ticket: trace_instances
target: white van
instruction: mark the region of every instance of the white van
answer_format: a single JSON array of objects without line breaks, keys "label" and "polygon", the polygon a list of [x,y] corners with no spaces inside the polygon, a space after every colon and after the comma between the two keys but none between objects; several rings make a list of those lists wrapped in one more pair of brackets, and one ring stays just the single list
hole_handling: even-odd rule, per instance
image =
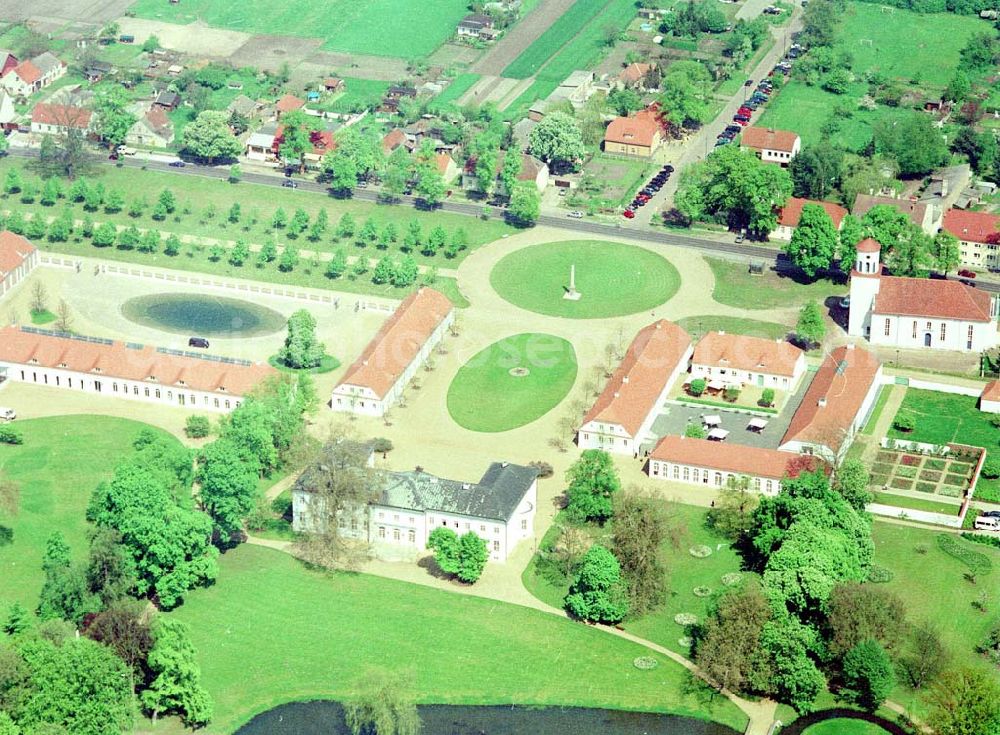
[{"label": "white van", "polygon": [[4,407],[0,407],[0,421],[13,421],[16,417],[16,413],[14,409]]},{"label": "white van", "polygon": [[993,531],[1000,531],[1000,518],[993,516],[988,516],[982,515],[977,517],[974,523],[974,530]]}]

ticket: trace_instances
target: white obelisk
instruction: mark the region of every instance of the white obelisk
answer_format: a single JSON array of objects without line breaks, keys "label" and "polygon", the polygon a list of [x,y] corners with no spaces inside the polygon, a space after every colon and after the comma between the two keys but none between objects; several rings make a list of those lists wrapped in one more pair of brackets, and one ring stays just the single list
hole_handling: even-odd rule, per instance
[{"label": "white obelisk", "polygon": [[580,300],[581,294],[575,289],[575,264],[571,264],[569,289],[564,294],[564,298],[570,300]]}]

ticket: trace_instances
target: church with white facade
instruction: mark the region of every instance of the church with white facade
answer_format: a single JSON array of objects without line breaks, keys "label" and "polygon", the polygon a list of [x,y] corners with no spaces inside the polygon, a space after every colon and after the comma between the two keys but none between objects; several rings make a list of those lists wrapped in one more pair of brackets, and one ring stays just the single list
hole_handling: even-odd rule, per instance
[{"label": "church with white facade", "polygon": [[867,338],[872,344],[915,349],[923,348],[972,352],[979,352],[996,346],[1000,341],[997,329],[997,297],[957,281],[889,276],[883,274],[880,259],[881,245],[869,237],[859,243],[850,283],[850,302],[848,334]]}]

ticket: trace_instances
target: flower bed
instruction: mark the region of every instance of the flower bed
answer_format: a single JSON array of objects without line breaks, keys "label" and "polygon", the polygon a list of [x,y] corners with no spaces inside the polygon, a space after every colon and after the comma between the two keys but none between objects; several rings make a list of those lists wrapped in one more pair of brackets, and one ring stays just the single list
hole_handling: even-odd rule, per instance
[{"label": "flower bed", "polygon": [[[948,497],[958,498],[963,496],[965,491],[964,487],[952,485],[939,485],[938,494]],[[980,495],[977,491],[977,497]]]},{"label": "flower bed", "polygon": [[876,458],[878,462],[885,462],[891,464],[895,464],[897,456],[895,452],[889,451],[879,451]]},{"label": "flower bed", "polygon": [[724,575],[720,578],[724,586],[731,587],[738,585],[742,580],[742,574],[738,572],[732,572]]},{"label": "flower bed", "polygon": [[933,470],[944,471],[947,465],[947,461],[942,459],[929,459],[924,464],[925,468]]},{"label": "flower bed", "polygon": [[913,485],[913,481],[905,478],[896,477],[891,481],[890,486],[896,489],[903,490],[911,490]]},{"label": "flower bed", "polygon": [[872,472],[876,474],[889,474],[892,472],[894,464],[890,463],[875,462],[872,467]]},{"label": "flower bed", "polygon": [[904,465],[911,467],[915,467],[919,466],[923,458],[917,455],[905,454],[901,458],[900,463]]},{"label": "flower bed", "polygon": [[709,546],[705,545],[698,545],[690,548],[689,553],[693,556],[697,558],[704,558],[712,554],[712,550]]},{"label": "flower bed", "polygon": [[658,666],[658,662],[655,658],[647,656],[639,656],[633,660],[633,664],[637,669],[645,671],[654,669]]},{"label": "flower bed", "polygon": [[933,494],[936,489],[936,483],[918,482],[914,485],[916,490],[921,492]]},{"label": "flower bed", "polygon": [[679,613],[674,616],[675,623],[685,626],[695,625],[698,621],[697,615],[690,613]]},{"label": "flower bed", "polygon": [[693,589],[693,594],[698,597],[708,597],[712,591],[710,587],[704,586],[698,586]]},{"label": "flower bed", "polygon": [[941,480],[942,474],[941,472],[936,472],[925,469],[920,471],[918,479],[933,483],[937,483]]},{"label": "flower bed", "polygon": [[967,475],[949,474],[945,478],[945,483],[950,485],[961,486],[965,484],[968,477]]},{"label": "flower bed", "polygon": [[916,478],[918,471],[915,466],[903,466],[901,465],[895,469],[896,476],[909,479],[913,479]]}]

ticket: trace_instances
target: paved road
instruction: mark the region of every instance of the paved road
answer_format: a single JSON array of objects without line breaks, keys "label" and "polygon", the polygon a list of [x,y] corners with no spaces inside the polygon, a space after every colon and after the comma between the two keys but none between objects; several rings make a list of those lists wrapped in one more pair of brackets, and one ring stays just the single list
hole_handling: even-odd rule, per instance
[{"label": "paved road", "polygon": [[[721,242],[717,240],[652,228],[641,223],[631,222],[610,223],[543,214],[538,220],[537,224],[589,235],[626,237],[642,241],[695,249],[705,253],[775,266],[779,272],[793,269],[786,256],[774,248],[750,243]],[[228,178],[229,166],[219,167],[188,165],[182,168],[171,167],[167,162],[128,158],[123,160],[125,167],[145,168],[183,176],[200,176],[224,180]],[[473,217],[481,217],[485,205],[462,202],[445,202],[438,208],[442,211]],[[279,175],[244,172],[241,180],[261,185],[280,187],[285,179]],[[325,185],[305,179],[296,179],[298,189],[328,195],[330,190]],[[369,189],[355,189],[354,199],[379,202],[379,192]],[[37,149],[10,148],[10,155],[27,158],[37,157]],[[983,281],[976,285],[984,291],[1000,293],[1000,284]],[[413,196],[401,196],[397,205],[416,207],[418,203]],[[491,216],[497,218],[505,217],[503,208],[490,206]],[[94,163],[115,165],[103,157],[94,157]]]},{"label": "paved road", "polygon": [[[688,166],[703,159],[714,149],[716,138],[730,122],[747,97],[747,88],[741,87],[732,95],[716,118],[693,134],[687,142],[680,157],[672,162],[677,171],[644,209],[650,211],[653,218],[657,217],[661,208],[672,206],[681,172]],[[750,73],[749,78],[757,82],[765,78],[784,54],[792,33],[802,29],[802,10],[800,5],[796,4],[793,10],[793,15],[788,24],[770,29],[774,40],[773,46]]]}]

